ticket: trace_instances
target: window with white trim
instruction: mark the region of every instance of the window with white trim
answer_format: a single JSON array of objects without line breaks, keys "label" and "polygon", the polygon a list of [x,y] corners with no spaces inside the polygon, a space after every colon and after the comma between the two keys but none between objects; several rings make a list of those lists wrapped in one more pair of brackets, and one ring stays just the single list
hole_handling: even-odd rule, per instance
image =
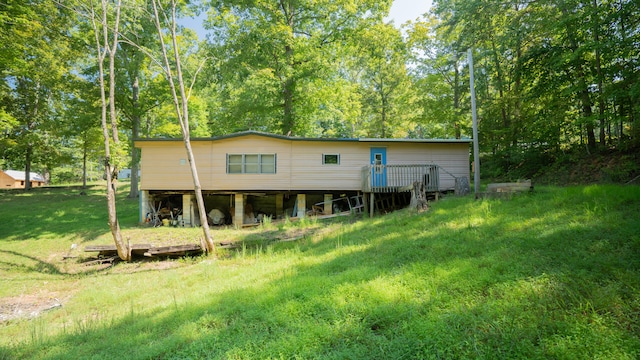
[{"label": "window with white trim", "polygon": [[340,154],[323,154],[322,160],[322,164],[325,165],[340,165]]},{"label": "window with white trim", "polygon": [[227,174],[276,174],[276,154],[227,154]]}]

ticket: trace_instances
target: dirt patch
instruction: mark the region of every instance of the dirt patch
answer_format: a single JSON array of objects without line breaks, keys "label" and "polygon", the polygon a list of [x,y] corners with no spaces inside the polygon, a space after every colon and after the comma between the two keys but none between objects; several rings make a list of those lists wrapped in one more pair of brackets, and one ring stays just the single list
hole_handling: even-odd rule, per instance
[{"label": "dirt patch", "polygon": [[49,292],[43,290],[35,294],[28,294],[12,297],[0,298],[0,323],[25,318],[34,318],[46,312],[61,308],[71,298],[71,294],[66,294],[58,292]]},{"label": "dirt patch", "polygon": [[131,274],[139,272],[168,270],[178,268],[184,266],[184,264],[175,259],[165,258],[160,258],[151,260],[143,259],[138,259],[128,263],[126,262],[119,262],[117,266],[114,267],[109,271],[114,274]]}]

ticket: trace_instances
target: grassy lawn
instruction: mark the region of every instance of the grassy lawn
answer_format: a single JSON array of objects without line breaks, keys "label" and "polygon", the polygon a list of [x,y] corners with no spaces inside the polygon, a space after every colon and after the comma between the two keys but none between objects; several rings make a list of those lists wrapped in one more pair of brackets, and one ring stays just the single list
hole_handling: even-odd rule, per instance
[{"label": "grassy lawn", "polygon": [[[0,315],[0,359],[117,358],[143,359],[190,358],[235,359],[426,359],[481,358],[635,359],[640,357],[640,187],[625,186],[538,187],[535,192],[508,199],[443,198],[424,213],[397,212],[372,219],[343,218],[326,222],[309,220],[241,231],[221,230],[212,232],[217,241],[243,241],[242,248],[222,251],[217,260],[205,257],[120,263],[108,268],[84,266],[86,244],[110,244],[103,189],[93,186],[85,197],[72,189],[37,189],[28,193],[0,191]],[[137,200],[125,199],[126,189],[120,189],[119,208],[124,235],[134,243],[198,242],[200,229],[144,228],[137,227]],[[277,243],[268,240],[303,236],[297,241]],[[63,260],[68,253],[80,257]]]}]

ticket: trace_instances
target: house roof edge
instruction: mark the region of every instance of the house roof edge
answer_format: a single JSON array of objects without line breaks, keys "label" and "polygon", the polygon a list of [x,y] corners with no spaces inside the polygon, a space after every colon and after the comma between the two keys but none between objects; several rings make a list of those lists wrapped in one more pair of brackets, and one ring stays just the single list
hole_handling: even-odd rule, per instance
[{"label": "house roof edge", "polygon": [[[321,138],[299,137],[275,134],[252,130],[211,137],[201,138],[191,138],[190,141],[216,141],[252,135],[267,137],[276,139],[294,141],[314,141],[337,142],[370,142],[375,143],[386,142],[409,143],[470,143],[473,139],[420,139],[404,138],[400,139],[388,138]],[[169,142],[182,141],[182,138],[139,138],[133,140],[136,142]]]}]

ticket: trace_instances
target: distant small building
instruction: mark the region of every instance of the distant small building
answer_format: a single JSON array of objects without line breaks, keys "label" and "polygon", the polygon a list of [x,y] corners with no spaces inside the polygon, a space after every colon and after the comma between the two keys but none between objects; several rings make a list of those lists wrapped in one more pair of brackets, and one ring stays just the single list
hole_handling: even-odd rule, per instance
[{"label": "distant small building", "polygon": [[[128,168],[126,169],[121,169],[118,173],[118,178],[119,180],[126,179],[130,179],[132,175],[132,170]],[[138,179],[140,176],[140,171],[138,171]]]},{"label": "distant small building", "polygon": [[[0,189],[13,188],[25,188],[25,171],[9,170],[0,171]],[[41,175],[34,172],[30,172],[30,179],[31,187],[39,187],[45,185],[46,183],[45,179]]]}]

